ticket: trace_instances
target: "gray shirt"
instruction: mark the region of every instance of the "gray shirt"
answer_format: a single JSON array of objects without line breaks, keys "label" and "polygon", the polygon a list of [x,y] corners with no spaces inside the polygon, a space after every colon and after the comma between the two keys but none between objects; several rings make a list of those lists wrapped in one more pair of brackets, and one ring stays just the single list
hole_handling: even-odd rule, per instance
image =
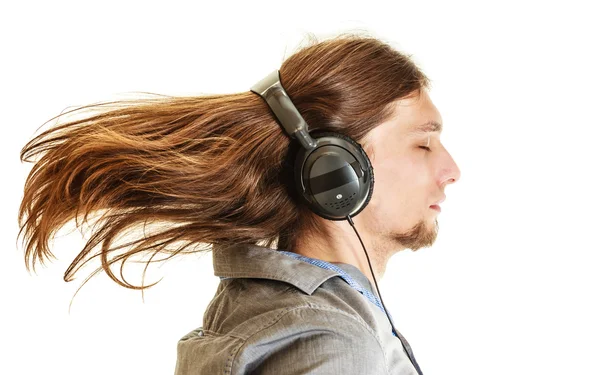
[{"label": "gray shirt", "polygon": [[[370,374],[418,375],[399,339],[394,336],[386,314],[340,277],[338,273],[282,254],[270,248],[254,245],[243,244],[229,247],[212,248],[214,276],[226,277],[220,283],[204,314],[202,326],[190,331],[178,341],[175,375],[218,374],[279,374]],[[366,276],[355,266],[343,263],[335,263],[356,281],[376,295],[376,290]]]}]

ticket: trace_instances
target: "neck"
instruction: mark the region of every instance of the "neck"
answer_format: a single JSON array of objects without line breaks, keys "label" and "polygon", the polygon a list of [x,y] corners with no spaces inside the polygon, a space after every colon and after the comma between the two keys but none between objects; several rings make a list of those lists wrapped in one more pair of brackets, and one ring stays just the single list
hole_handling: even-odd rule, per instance
[{"label": "neck", "polygon": [[335,230],[331,231],[328,236],[300,236],[291,251],[298,254],[312,258],[319,259],[331,263],[343,263],[350,264],[356,267],[374,284],[375,280],[380,281],[385,272],[387,262],[393,251],[375,241],[363,230],[355,223],[359,234],[363,233],[361,238],[366,248],[374,275],[373,277],[365,251],[358,237],[349,223],[340,221],[335,223]]}]

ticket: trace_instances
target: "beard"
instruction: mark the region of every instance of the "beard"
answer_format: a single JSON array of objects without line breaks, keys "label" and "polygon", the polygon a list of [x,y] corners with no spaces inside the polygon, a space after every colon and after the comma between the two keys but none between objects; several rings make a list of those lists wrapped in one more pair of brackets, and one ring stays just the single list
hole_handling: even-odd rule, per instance
[{"label": "beard", "polygon": [[436,240],[439,228],[437,217],[433,224],[424,219],[415,224],[412,228],[405,232],[393,232],[388,235],[389,239],[398,246],[415,251],[424,247],[431,247]]}]

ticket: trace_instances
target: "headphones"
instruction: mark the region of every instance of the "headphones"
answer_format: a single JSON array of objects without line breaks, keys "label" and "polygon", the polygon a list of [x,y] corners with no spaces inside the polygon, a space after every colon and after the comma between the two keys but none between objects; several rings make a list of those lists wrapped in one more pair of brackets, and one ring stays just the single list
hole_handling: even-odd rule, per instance
[{"label": "headphones", "polygon": [[347,219],[358,214],[366,207],[373,193],[374,177],[372,165],[361,145],[348,136],[335,132],[320,132],[314,138],[309,134],[307,124],[294,105],[280,82],[279,70],[275,70],[252,87],[251,91],[261,96],[269,105],[287,134],[298,141],[302,147],[298,149],[295,157],[294,172],[295,187],[298,194],[311,211],[325,219],[337,221]]},{"label": "headphones", "polygon": [[340,133],[327,131],[315,132],[313,138],[308,131],[308,126],[287,94],[280,81],[279,70],[275,70],[251,87],[251,91],[257,94],[266,101],[286,133],[301,145],[295,155],[294,174],[295,188],[302,201],[316,214],[328,220],[348,220],[356,233],[365,252],[378,295],[393,331],[400,340],[406,352],[418,373],[422,373],[409,345],[402,335],[397,332],[381,296],[366,249],[351,218],[359,213],[366,207],[372,196],[374,184],[374,175],[372,165],[362,146],[351,138]]}]

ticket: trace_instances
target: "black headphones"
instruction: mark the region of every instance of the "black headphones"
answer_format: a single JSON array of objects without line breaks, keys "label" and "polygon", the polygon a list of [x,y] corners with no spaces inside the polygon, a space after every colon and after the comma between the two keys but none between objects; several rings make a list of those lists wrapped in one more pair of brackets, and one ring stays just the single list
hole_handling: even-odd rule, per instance
[{"label": "black headphones", "polygon": [[294,105],[280,82],[279,70],[275,70],[252,87],[251,91],[261,96],[269,105],[287,134],[298,141],[302,147],[296,152],[294,168],[294,179],[297,193],[314,213],[328,220],[345,220],[360,213],[367,205],[373,193],[374,177],[372,165],[361,145],[349,137],[336,132],[322,132],[314,133],[314,139],[309,133],[306,123]]}]

